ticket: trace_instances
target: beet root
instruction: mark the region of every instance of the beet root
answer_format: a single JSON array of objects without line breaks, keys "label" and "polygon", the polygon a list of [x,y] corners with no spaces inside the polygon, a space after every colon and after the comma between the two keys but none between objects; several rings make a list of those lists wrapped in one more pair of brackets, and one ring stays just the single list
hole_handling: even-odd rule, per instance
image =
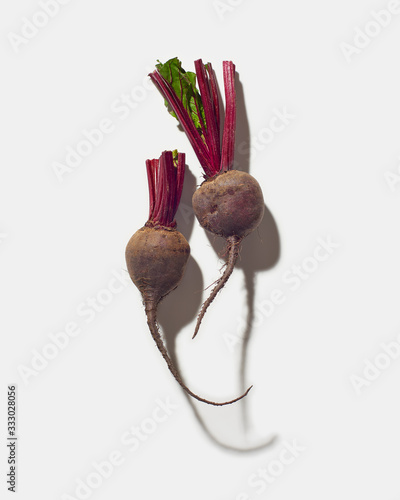
[{"label": "beet root", "polygon": [[247,395],[251,387],[241,396],[230,401],[221,403],[209,401],[195,394],[185,385],[171,359],[161,337],[157,322],[157,308],[160,301],[178,286],[183,276],[190,253],[190,247],[183,235],[173,227],[165,227],[161,226],[149,227],[145,226],[137,231],[130,239],[126,248],[126,260],[129,274],[132,280],[142,294],[149,329],[158,348],[173,376],[184,390],[192,397],[202,402],[217,406],[221,406],[233,403]]},{"label": "beet root", "polygon": [[192,200],[194,212],[202,227],[214,234],[227,238],[231,236],[243,238],[253,231],[261,222],[264,212],[264,201],[261,187],[254,177],[247,173],[235,170],[229,170],[207,180],[195,191]]},{"label": "beet root", "polygon": [[144,226],[135,233],[129,241],[126,250],[126,261],[130,277],[141,293],[145,301],[157,304],[164,297],[178,286],[183,277],[190,251],[190,246],[182,234],[174,228],[158,227],[148,227]]},{"label": "beet root", "polygon": [[247,173],[235,170],[230,170],[206,180],[195,192],[192,199],[193,208],[196,216],[201,226],[212,233],[227,239],[227,262],[224,273],[217,281],[209,297],[204,303],[198,317],[193,338],[197,335],[202,320],[207,309],[218,293],[224,286],[231,275],[238,257],[242,240],[255,229],[257,228],[261,221],[264,213],[264,201],[261,187],[254,177]]}]

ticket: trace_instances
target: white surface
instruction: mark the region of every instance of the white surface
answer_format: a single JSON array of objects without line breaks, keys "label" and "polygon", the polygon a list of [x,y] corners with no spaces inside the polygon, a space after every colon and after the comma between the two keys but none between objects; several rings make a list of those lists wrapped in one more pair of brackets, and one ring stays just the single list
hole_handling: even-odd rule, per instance
[{"label": "white surface", "polygon": [[[101,499],[161,498],[227,500],[270,498],[395,500],[400,497],[398,478],[400,360],[396,360],[358,395],[349,377],[363,374],[365,359],[385,361],[381,345],[400,334],[399,302],[400,250],[400,182],[391,191],[384,173],[397,172],[399,161],[400,74],[399,69],[400,15],[395,15],[375,38],[347,63],[340,44],[351,43],[356,29],[374,20],[370,10],[387,9],[389,2],[350,0],[329,1],[222,0],[219,15],[214,1],[135,2],[94,0],[69,2],[16,53],[7,33],[21,33],[24,17],[31,19],[42,8],[35,1],[3,2],[1,8],[1,118],[2,132],[0,197],[1,335],[2,398],[1,425],[2,496],[6,490],[5,398],[7,384],[18,383],[19,399],[18,498],[49,500],[81,497],[76,494],[77,479],[86,481],[96,464],[118,449],[124,463],[86,497]],[[259,309],[274,289],[281,289],[286,299],[269,318],[259,316],[248,347],[246,382],[255,384],[247,400],[249,430],[244,434],[241,407],[214,408],[188,401],[168,372],[148,332],[138,292],[128,280],[102,311],[78,316],[79,305],[108,287],[115,271],[123,275],[125,243],[146,220],[148,203],[144,159],[158,156],[165,149],[178,148],[187,153],[187,164],[200,183],[201,170],[184,134],[180,132],[145,77],[158,58],[163,61],[177,55],[191,71],[195,59],[211,60],[220,80],[222,59],[234,60],[243,86],[253,146],[279,108],[296,117],[251,159],[250,171],[263,186],[266,203],[276,222],[282,251],[274,267],[256,274],[255,307]],[[203,395],[221,400],[238,394],[239,344],[230,351],[225,336],[244,333],[238,325],[247,312],[243,270],[238,268],[224,291],[210,309],[197,341],[190,340],[195,318],[182,329],[177,339],[177,355],[189,386]],[[115,127],[82,163],[59,182],[51,165],[64,160],[67,146],[76,147],[85,129],[92,129],[107,118]],[[26,385],[17,371],[20,365],[30,366],[34,350],[41,352],[52,334],[63,330],[69,322],[76,322],[81,333]],[[294,293],[283,279],[286,271],[314,253],[318,239],[330,236],[339,246]],[[220,263],[204,232],[195,222],[190,240],[193,257],[201,269],[204,288],[217,278]],[[144,425],[155,431],[134,452],[120,440],[133,425]],[[165,397],[178,406],[155,430],[148,419]],[[290,456],[281,450],[294,439],[303,449],[293,463],[280,467],[275,458]],[[119,109],[121,96],[135,88],[141,101],[128,114]],[[267,486],[253,475],[268,466],[280,476]],[[252,453],[233,451],[218,444],[241,449],[263,443],[275,434],[274,444]],[[191,221],[180,215],[181,230],[189,232]],[[202,276],[193,268],[186,285]],[[270,248],[254,236],[251,245]],[[203,427],[191,409],[197,408]]]}]

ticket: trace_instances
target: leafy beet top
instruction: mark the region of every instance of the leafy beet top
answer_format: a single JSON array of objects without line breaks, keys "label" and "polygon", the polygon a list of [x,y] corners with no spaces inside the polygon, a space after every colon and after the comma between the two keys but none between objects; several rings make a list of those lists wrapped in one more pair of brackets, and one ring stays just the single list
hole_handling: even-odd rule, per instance
[{"label": "leafy beet top", "polygon": [[[156,66],[156,70],[149,75],[165,99],[165,103],[170,113],[179,120],[197,156],[207,178],[213,177],[223,171],[232,170],[234,159],[234,153],[236,118],[235,69],[235,65],[230,61],[223,61],[223,71],[226,106],[222,142],[222,146],[220,139],[221,132],[219,103],[216,77],[210,62],[204,65],[201,59],[195,61],[195,73],[184,71],[179,58],[174,58],[164,63],[159,62]],[[196,87],[196,79],[199,88]]]}]

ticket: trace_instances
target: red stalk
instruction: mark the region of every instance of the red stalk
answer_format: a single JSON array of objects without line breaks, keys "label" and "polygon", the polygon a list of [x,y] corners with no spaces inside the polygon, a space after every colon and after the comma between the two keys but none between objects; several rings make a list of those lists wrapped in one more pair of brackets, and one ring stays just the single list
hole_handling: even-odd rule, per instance
[{"label": "red stalk", "polygon": [[174,227],[176,223],[174,219],[180,200],[182,192],[185,166],[185,153],[178,153],[178,163],[176,167],[174,163],[172,151],[164,151],[159,160],[155,159],[146,161],[147,172],[148,176],[150,209],[149,214],[148,224],[153,225],[158,225],[166,227]]},{"label": "red stalk", "polygon": [[220,113],[216,78],[210,62],[206,67],[200,58],[195,63],[196,74],[205,116],[205,125],[202,118],[197,101],[195,100],[196,111],[199,119],[204,141],[201,134],[194,124],[190,115],[168,81],[156,70],[149,75],[176,115],[185,132],[204,171],[206,178],[213,177],[219,173],[233,169],[235,142],[236,116],[235,67],[232,61],[223,61],[223,71],[226,107],[225,112],[225,119],[221,148],[220,131]]},{"label": "red stalk", "polygon": [[219,139],[220,123],[219,98],[218,99],[217,83],[214,71],[213,70],[211,63],[207,63],[206,68],[207,66],[207,71],[209,76],[210,86],[212,95],[214,110],[216,121],[218,133],[218,137]]},{"label": "red stalk", "polygon": [[156,173],[158,170],[158,160],[155,159],[151,160],[146,160],[146,166],[148,182],[149,194],[149,220],[152,218],[154,210],[155,204],[155,193],[156,177]]},{"label": "red stalk", "polygon": [[194,125],[188,113],[184,107],[170,84],[156,71],[149,74],[150,77],[159,89],[164,98],[166,99],[178,118],[201,164],[205,171],[209,170],[210,162],[210,155],[198,131]]},{"label": "red stalk", "polygon": [[231,170],[233,166],[234,160],[235,133],[236,127],[236,103],[235,80],[235,65],[230,61],[223,61],[223,70],[225,93],[226,107],[224,128],[223,135],[221,166],[221,170],[224,171]]},{"label": "red stalk", "polygon": [[201,59],[195,61],[195,69],[201,97],[204,109],[206,124],[206,141],[211,159],[212,175],[216,175],[220,169],[221,158],[220,145],[219,132],[212,99],[209,80],[203,63]]}]

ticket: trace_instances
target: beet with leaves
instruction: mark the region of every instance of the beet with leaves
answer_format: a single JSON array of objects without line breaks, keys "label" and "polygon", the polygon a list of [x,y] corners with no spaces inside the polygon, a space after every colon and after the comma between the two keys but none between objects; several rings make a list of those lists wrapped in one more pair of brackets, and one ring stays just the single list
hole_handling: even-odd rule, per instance
[{"label": "beet with leaves", "polygon": [[[235,66],[231,61],[223,61],[223,72],[226,102],[224,126],[221,143],[220,111],[216,78],[210,62],[204,65],[201,59],[195,61],[195,73],[185,71],[178,58],[172,58],[164,64],[160,62],[156,65],[156,70],[149,75],[160,91],[172,116],[178,119],[190,142],[204,171],[205,180],[193,195],[192,203],[195,214],[201,226],[213,234],[223,237],[227,243],[227,262],[223,274],[217,281],[208,298],[204,303],[198,317],[193,337],[197,334],[204,314],[218,293],[224,286],[232,273],[238,257],[242,240],[260,224],[264,213],[264,201],[261,187],[254,177],[242,171],[233,170],[235,141],[236,118]],[[195,87],[197,79],[199,90]]]}]

